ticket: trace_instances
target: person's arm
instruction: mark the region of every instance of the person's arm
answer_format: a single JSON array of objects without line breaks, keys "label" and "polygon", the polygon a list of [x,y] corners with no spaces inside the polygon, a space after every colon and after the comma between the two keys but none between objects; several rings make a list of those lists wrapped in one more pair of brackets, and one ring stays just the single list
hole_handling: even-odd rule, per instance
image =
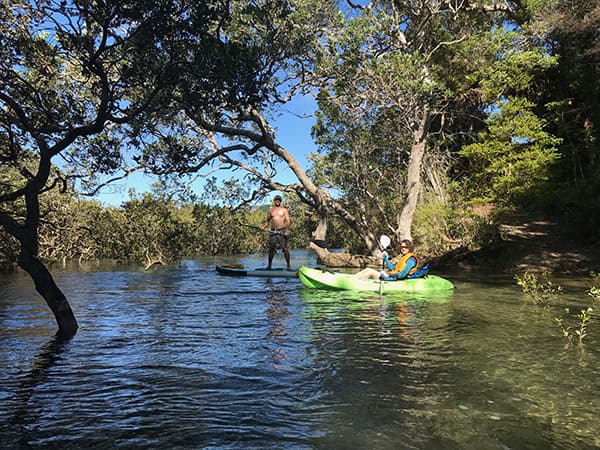
[{"label": "person's arm", "polygon": [[270,226],[271,220],[271,208],[270,208],[267,214],[266,220],[261,228],[264,230],[265,230]]},{"label": "person's arm", "polygon": [[387,252],[384,251],[382,255],[383,261],[386,266],[388,269],[389,270],[393,270],[395,267],[395,265],[388,259]]},{"label": "person's arm", "polygon": [[286,237],[289,233],[289,232],[291,225],[291,220],[288,209],[286,207],[285,210],[285,220],[286,226],[285,233]]}]

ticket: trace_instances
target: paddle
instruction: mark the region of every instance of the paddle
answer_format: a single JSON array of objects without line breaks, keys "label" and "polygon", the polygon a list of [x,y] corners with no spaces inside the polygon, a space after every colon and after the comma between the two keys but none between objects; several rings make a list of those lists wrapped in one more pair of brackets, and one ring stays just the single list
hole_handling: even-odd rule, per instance
[{"label": "paddle", "polygon": [[240,223],[240,225],[246,227],[258,230],[263,232],[267,232],[270,234],[282,234],[282,232],[269,229],[264,229],[260,227],[248,224],[242,223]]},{"label": "paddle", "polygon": [[[379,241],[380,246],[383,252],[385,252],[386,248],[390,245],[391,241],[391,239],[386,235],[381,235]],[[380,279],[379,291],[379,295],[383,295],[383,281],[384,280]],[[382,256],[382,270],[385,270],[385,263],[383,259],[383,254]]]},{"label": "paddle", "polygon": [[264,229],[260,227],[248,224],[242,223],[240,222],[239,224],[242,226],[254,229],[261,231],[270,231],[268,230]]}]

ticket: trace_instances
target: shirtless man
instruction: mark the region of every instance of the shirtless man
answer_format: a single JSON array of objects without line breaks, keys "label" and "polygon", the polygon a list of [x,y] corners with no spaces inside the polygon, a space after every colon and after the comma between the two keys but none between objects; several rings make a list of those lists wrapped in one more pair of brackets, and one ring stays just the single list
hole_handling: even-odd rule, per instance
[{"label": "shirtless man", "polygon": [[290,262],[290,255],[288,247],[288,239],[291,222],[288,210],[285,207],[281,206],[282,198],[279,194],[273,198],[274,206],[270,207],[265,223],[262,228],[265,229],[270,226],[269,241],[268,270],[272,270],[272,261],[277,247],[282,248],[287,265],[286,269],[291,271]]}]

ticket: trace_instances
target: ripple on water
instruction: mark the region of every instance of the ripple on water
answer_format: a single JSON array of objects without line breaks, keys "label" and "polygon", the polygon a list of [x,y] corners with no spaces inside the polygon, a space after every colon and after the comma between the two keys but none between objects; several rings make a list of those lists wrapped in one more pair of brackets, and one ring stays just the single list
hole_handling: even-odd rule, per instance
[{"label": "ripple on water", "polygon": [[268,280],[215,277],[213,260],[198,260],[152,272],[126,270],[60,274],[57,278],[67,293],[82,328],[70,342],[53,342],[48,311],[28,286],[17,280],[0,286],[0,314],[0,436],[9,448],[45,447],[210,448],[425,448],[590,448],[599,443],[595,433],[598,423],[597,335],[590,333],[588,346],[566,349],[552,322],[557,311],[545,311],[523,302],[513,284],[458,283],[457,291],[446,297],[391,296],[303,289],[295,279]]}]

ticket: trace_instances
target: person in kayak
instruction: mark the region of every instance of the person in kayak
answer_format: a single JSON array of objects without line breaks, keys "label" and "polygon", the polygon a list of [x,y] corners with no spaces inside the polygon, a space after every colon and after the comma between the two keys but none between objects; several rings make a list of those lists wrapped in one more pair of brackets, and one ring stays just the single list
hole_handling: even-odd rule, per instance
[{"label": "person in kayak", "polygon": [[273,200],[274,205],[269,209],[266,221],[262,227],[265,231],[270,225],[269,241],[268,265],[266,269],[271,271],[273,258],[278,247],[282,249],[286,262],[286,270],[291,270],[290,261],[290,255],[288,245],[289,229],[291,225],[291,220],[287,208],[281,206],[282,198],[280,195],[276,195]]},{"label": "person in kayak", "polygon": [[364,278],[381,279],[387,281],[409,278],[417,271],[418,260],[414,254],[414,246],[411,240],[403,239],[398,247],[400,256],[393,261],[389,260],[386,251],[383,252],[383,261],[388,271],[380,271],[370,268],[366,268],[354,275],[355,277]]}]

